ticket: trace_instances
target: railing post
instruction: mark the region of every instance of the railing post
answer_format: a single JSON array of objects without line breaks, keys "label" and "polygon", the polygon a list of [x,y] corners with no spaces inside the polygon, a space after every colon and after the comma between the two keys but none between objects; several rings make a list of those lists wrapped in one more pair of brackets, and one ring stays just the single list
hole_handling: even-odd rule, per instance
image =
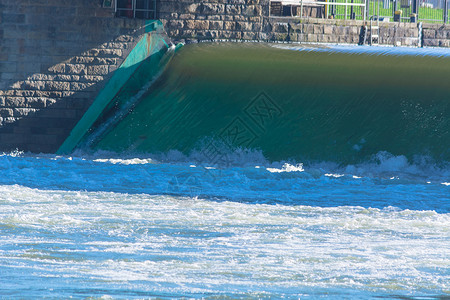
[{"label": "railing post", "polygon": [[444,24],[449,22],[448,14],[449,4],[448,0],[444,0]]},{"label": "railing post", "polygon": [[365,6],[364,21],[369,18],[369,4],[370,6],[369,0],[365,0]]},{"label": "railing post", "polygon": [[[344,20],[347,20],[347,5],[344,6],[345,9]],[[345,4],[347,4],[347,0],[345,0]]]},{"label": "railing post", "polygon": [[413,14],[415,14],[419,15],[419,0],[413,0]]},{"label": "railing post", "polygon": [[303,0],[301,0],[301,19],[303,19]]}]

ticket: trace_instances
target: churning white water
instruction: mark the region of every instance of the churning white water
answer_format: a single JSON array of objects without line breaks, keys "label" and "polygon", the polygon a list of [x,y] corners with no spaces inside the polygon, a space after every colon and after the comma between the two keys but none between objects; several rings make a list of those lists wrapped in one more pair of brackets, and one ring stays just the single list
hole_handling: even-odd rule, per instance
[{"label": "churning white water", "polygon": [[448,172],[444,169],[411,165],[401,157],[387,157],[357,166],[335,167],[331,165],[269,164],[261,161],[222,168],[218,166],[204,168],[185,162],[162,163],[150,158],[78,158],[9,154],[0,157],[0,298],[106,298],[139,299],[153,297],[240,298],[363,298],[382,297],[441,298],[450,297],[450,192]]}]

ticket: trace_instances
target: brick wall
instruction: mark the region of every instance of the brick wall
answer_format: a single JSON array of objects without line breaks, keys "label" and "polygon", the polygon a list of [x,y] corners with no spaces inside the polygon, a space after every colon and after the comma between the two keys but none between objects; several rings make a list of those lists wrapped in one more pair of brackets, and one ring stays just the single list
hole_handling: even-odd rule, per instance
[{"label": "brick wall", "polygon": [[10,151],[16,149],[35,152],[55,152],[73,127],[89,106],[105,82],[125,58],[143,31],[143,21],[113,18],[113,9],[101,8],[100,1],[90,0],[0,0],[0,151]]}]

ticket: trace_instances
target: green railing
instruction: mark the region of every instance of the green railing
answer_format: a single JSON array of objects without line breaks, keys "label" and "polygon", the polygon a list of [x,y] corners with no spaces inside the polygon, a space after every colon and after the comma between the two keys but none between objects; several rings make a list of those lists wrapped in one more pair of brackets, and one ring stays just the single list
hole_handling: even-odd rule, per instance
[{"label": "green railing", "polygon": [[[276,15],[299,17],[311,17],[359,20],[376,19],[387,21],[410,22],[449,23],[450,0],[322,0],[318,1],[310,0],[280,0],[276,1],[271,1],[271,7],[278,8],[271,11]],[[311,16],[311,7],[314,7],[319,12]]]}]

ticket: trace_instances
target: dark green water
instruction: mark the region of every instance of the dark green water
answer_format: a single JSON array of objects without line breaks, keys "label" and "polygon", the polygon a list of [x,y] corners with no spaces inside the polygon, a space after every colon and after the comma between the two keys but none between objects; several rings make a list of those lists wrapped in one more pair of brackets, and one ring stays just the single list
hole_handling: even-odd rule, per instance
[{"label": "dark green water", "polygon": [[[177,53],[161,77],[139,98],[131,112],[91,143],[90,148],[120,152],[166,153],[172,149],[188,154],[199,149],[210,162],[218,159],[217,153],[238,147],[261,150],[267,159],[275,161],[287,159],[349,163],[367,160],[380,151],[386,151],[395,155],[404,155],[410,159],[418,155],[425,155],[437,161],[450,161],[450,57],[403,55],[377,55],[366,53],[347,53],[328,51],[301,51],[282,49],[260,44],[200,44],[186,46]],[[105,116],[112,116],[119,105],[110,107]],[[135,82],[128,82],[138,94]]]}]

